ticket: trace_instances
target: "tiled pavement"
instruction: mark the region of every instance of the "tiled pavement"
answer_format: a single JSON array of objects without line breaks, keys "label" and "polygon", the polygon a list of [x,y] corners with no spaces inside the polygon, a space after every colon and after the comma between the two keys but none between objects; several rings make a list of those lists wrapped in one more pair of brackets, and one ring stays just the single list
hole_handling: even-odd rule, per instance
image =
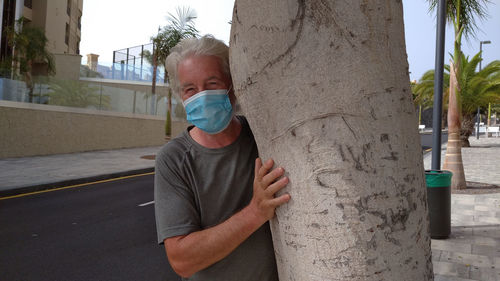
[{"label": "tiled pavement", "polygon": [[[500,280],[500,192],[491,194],[452,194],[451,234],[449,239],[441,240],[432,239],[433,264],[436,281],[453,280],[476,280],[487,281]],[[500,138],[482,138],[478,140],[471,138],[471,148],[463,148],[462,150],[465,173],[467,181],[472,181],[500,185]],[[430,168],[430,152],[424,156],[424,164],[425,168]],[[444,149],[442,159],[444,161]]]},{"label": "tiled pavement", "polygon": [[145,147],[111,150],[41,156],[18,158],[8,158],[0,159],[0,194],[14,190],[18,190],[35,186],[51,185],[52,183],[75,181],[75,185],[80,180],[116,175],[123,175],[137,173],[142,170],[149,170],[153,171],[154,161],[144,158],[144,156],[155,155],[160,148],[158,145],[154,147]]}]

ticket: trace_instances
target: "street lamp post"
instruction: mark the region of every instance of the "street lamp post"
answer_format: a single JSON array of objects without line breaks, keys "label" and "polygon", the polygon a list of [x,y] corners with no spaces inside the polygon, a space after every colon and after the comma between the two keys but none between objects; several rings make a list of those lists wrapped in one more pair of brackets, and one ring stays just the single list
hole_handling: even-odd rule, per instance
[{"label": "street lamp post", "polygon": [[437,16],[436,39],[435,62],[434,87],[433,119],[432,124],[433,131],[432,136],[432,153],[431,170],[440,170],[441,154],[441,124],[442,104],[443,79],[444,61],[445,34],[446,14],[446,0],[439,0],[438,3]]},{"label": "street lamp post", "polygon": [[[486,41],[480,41],[480,56],[479,67],[479,71],[483,70],[482,69],[482,44],[489,44],[492,42],[488,40]],[[479,139],[479,135],[480,117],[480,108],[478,105],[477,114],[477,123],[476,138]],[[486,134],[487,136],[487,131]],[[488,117],[489,119],[489,116]]]}]

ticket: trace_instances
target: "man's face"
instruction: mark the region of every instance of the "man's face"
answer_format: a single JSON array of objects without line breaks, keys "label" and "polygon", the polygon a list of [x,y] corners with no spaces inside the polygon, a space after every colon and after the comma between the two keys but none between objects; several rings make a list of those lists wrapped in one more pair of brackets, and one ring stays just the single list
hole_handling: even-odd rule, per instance
[{"label": "man's face", "polygon": [[[180,87],[180,94],[183,101],[200,92],[206,90],[229,89],[231,85],[231,80],[224,74],[219,58],[214,56],[206,56],[191,56],[179,63],[178,68],[178,75]],[[231,90],[229,96],[232,104],[234,105],[234,95]]]}]

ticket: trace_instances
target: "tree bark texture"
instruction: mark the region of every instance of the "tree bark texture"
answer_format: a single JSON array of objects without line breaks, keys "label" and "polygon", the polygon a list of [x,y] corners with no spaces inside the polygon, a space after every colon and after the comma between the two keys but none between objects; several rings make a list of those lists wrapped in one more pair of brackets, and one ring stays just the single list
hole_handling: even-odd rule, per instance
[{"label": "tree bark texture", "polygon": [[464,114],[462,118],[460,133],[461,145],[461,147],[470,147],[469,137],[474,133],[474,126],[476,122],[476,116],[473,114]]},{"label": "tree bark texture", "polygon": [[237,0],[233,13],[230,50],[231,69],[237,96],[250,123],[263,159],[272,158],[286,169],[290,181],[286,191],[293,197],[289,203],[277,209],[277,216],[271,223],[280,280],[433,280],[423,164],[415,111],[412,104],[405,49],[402,5],[401,1],[265,0]]},{"label": "tree bark texture", "polygon": [[456,67],[452,61],[450,64],[450,84],[449,91],[448,122],[448,140],[443,169],[451,171],[453,175],[452,174],[451,189],[466,189],[466,183],[461,152],[461,143],[462,141],[460,136],[461,130],[461,113],[459,103],[459,96],[460,91],[456,71]]}]

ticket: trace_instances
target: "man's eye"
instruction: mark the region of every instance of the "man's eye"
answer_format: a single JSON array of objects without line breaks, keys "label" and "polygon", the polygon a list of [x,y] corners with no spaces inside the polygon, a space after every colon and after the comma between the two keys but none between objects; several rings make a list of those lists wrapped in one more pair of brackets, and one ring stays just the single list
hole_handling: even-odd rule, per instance
[{"label": "man's eye", "polygon": [[213,89],[219,86],[219,83],[215,81],[211,81],[213,82],[208,82],[207,88],[208,87],[211,89]]},{"label": "man's eye", "polygon": [[188,98],[194,94],[195,93],[195,89],[193,88],[187,88],[186,90],[185,88],[182,94],[182,95],[184,98]]}]

